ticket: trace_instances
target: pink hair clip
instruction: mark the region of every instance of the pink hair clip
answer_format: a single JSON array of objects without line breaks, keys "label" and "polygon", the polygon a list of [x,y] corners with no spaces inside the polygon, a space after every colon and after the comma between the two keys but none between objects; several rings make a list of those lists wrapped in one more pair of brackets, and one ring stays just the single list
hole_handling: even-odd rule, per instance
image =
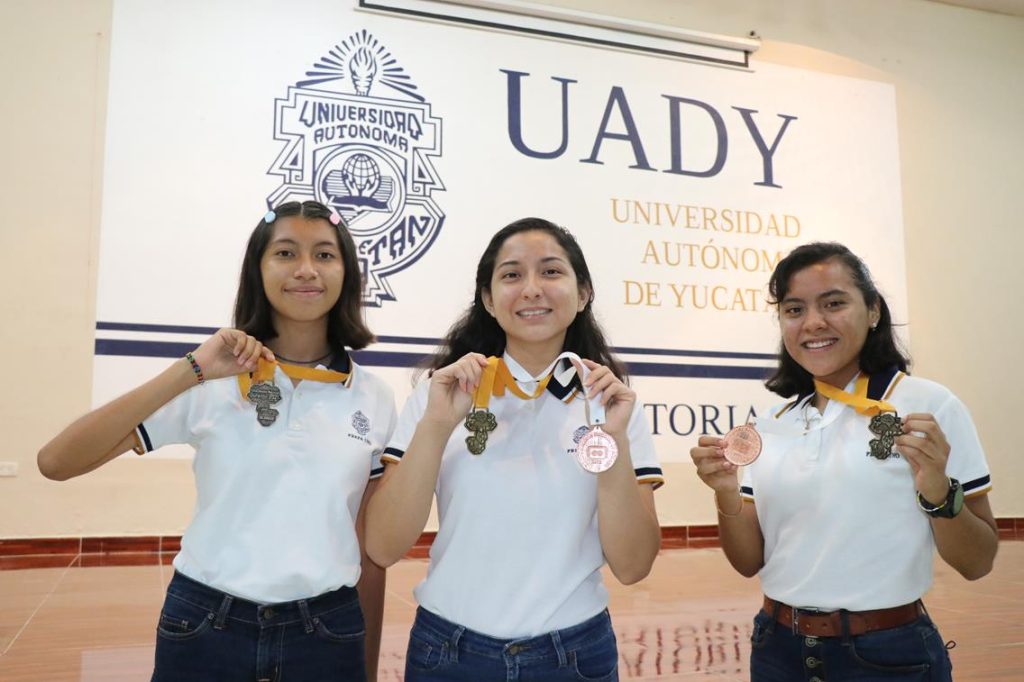
[{"label": "pink hair clip", "polygon": [[329,220],[332,224],[336,226],[340,225],[342,221],[341,217],[336,211],[332,210],[331,211]]}]

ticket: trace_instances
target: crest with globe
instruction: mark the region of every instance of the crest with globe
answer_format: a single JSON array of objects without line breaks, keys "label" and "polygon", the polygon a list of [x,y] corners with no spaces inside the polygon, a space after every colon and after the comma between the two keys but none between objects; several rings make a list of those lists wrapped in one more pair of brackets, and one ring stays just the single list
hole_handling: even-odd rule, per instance
[{"label": "crest with globe", "polygon": [[321,189],[328,198],[329,203],[334,205],[348,220],[365,211],[389,211],[389,203],[394,193],[394,179],[381,172],[380,163],[369,154],[361,151],[352,154],[341,163],[340,168],[336,166],[323,176]]}]

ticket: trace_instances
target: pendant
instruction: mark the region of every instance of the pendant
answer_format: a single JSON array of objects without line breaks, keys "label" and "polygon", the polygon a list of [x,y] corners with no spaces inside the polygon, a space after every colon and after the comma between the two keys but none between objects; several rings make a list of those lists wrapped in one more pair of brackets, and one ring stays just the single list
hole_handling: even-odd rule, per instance
[{"label": "pendant", "polygon": [[271,382],[263,382],[252,385],[247,395],[248,400],[256,406],[257,420],[262,426],[267,427],[271,425],[275,422],[279,412],[270,406],[281,400],[281,393],[279,388]]},{"label": "pendant", "polygon": [[746,424],[735,427],[724,436],[722,443],[722,451],[726,460],[733,464],[740,466],[748,465],[758,458],[762,448],[762,438],[752,425]]},{"label": "pendant", "polygon": [[496,429],[497,423],[494,414],[485,409],[480,410],[473,410],[467,416],[465,422],[465,426],[472,434],[465,439],[469,450],[474,455],[479,455],[483,453],[486,447],[488,434]]},{"label": "pendant", "polygon": [[895,438],[902,434],[902,421],[896,414],[887,412],[877,414],[870,419],[869,430],[879,438],[870,439],[869,446],[871,456],[881,460],[887,459],[893,454],[892,450]]},{"label": "pendant", "polygon": [[611,468],[617,459],[618,451],[614,438],[604,431],[599,426],[595,426],[581,437],[577,444],[575,456],[580,466],[585,470],[592,473],[600,473]]}]

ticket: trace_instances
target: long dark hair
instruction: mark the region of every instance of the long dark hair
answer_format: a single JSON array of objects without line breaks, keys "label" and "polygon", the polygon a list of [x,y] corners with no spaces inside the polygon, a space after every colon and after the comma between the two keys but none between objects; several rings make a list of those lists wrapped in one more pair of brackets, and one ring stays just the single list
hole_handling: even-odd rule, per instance
[{"label": "long dark hair", "polygon": [[[815,242],[798,247],[778,263],[769,281],[770,303],[778,308],[788,293],[792,275],[805,268],[834,258],[845,265],[869,309],[877,303],[879,307],[880,317],[875,329],[869,332],[859,356],[859,367],[862,372],[869,375],[894,366],[906,372],[910,362],[908,356],[901,350],[895,337],[892,319],[888,305],[876,287],[865,263],[845,246],[836,242]],[[779,363],[774,373],[765,383],[768,389],[784,397],[814,393],[814,377],[789,355],[784,344],[780,342]]]},{"label": "long dark hair", "polygon": [[269,223],[263,218],[250,235],[243,262],[233,316],[235,327],[265,343],[278,335],[273,325],[272,308],[266,295],[261,270],[261,260],[273,235],[274,223],[284,217],[300,215],[307,219],[323,219],[335,229],[344,269],[342,288],[339,299],[328,314],[328,342],[334,352],[343,351],[346,345],[355,350],[362,349],[374,340],[374,336],[366,326],[362,304],[362,277],[352,238],[342,220],[335,226],[331,221],[332,211],[321,203],[312,200],[303,202],[293,201],[282,204],[273,209],[276,218]]},{"label": "long dark hair", "polygon": [[579,244],[568,230],[542,218],[524,218],[505,226],[493,236],[483,253],[477,266],[474,298],[470,306],[448,331],[439,349],[425,364],[433,371],[451,364],[469,352],[476,352],[488,356],[500,356],[506,348],[506,335],[497,322],[486,310],[482,298],[482,291],[489,291],[498,253],[507,239],[516,234],[531,231],[541,231],[553,237],[566,254],[576,277],[577,286],[590,291],[590,298],[583,311],[578,313],[568,328],[562,350],[567,350],[606,366],[624,382],[628,376],[625,367],[612,353],[602,330],[593,313],[594,288],[590,272]]}]

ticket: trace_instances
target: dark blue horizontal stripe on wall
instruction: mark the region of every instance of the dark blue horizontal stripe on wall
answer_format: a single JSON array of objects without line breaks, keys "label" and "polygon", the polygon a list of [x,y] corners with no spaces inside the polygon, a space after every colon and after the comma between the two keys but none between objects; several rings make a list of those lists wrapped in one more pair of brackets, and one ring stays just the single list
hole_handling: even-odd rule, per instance
[{"label": "dark blue horizontal stripe on wall", "polygon": [[107,322],[97,322],[96,327],[97,330],[129,331],[148,332],[157,332],[187,334],[202,334],[211,335],[219,329],[212,327],[171,325],[155,324],[129,323]]},{"label": "dark blue horizontal stripe on wall", "polygon": [[638,354],[664,356],[689,357],[701,357],[731,359],[746,359],[775,361],[778,356],[774,354],[716,351],[679,350],[671,349],[657,349],[633,347],[613,347],[615,352],[621,354]]},{"label": "dark blue horizontal stripe on wall", "polygon": [[[613,351],[620,354],[637,354],[670,357],[697,357],[727,359],[768,360],[774,362],[778,356],[774,354],[716,351],[664,349],[633,347],[614,347]],[[219,328],[195,326],[108,322],[97,322],[96,329],[100,331],[120,331],[155,332],[177,334],[197,334],[212,335]],[[376,338],[379,342],[400,345],[416,345],[439,346],[442,340],[437,338],[383,335]],[[100,353],[98,349],[96,354],[127,354],[125,353]],[[170,355],[160,355],[160,357],[173,357],[177,353]],[[150,342],[154,343],[168,343],[178,346],[173,342]],[[191,350],[195,345],[191,345],[187,350]],[[97,340],[97,349],[101,341]],[[359,351],[363,352],[378,352],[376,351]]]},{"label": "dark blue horizontal stripe on wall", "polygon": [[[763,380],[773,368],[761,367],[746,367],[633,362],[626,363],[630,373],[635,376]],[[112,356],[177,358],[196,348],[194,343],[97,339],[95,346],[96,355]],[[376,367],[411,368],[418,365],[429,356],[423,354],[363,350],[352,353],[357,363],[365,366]]]}]

